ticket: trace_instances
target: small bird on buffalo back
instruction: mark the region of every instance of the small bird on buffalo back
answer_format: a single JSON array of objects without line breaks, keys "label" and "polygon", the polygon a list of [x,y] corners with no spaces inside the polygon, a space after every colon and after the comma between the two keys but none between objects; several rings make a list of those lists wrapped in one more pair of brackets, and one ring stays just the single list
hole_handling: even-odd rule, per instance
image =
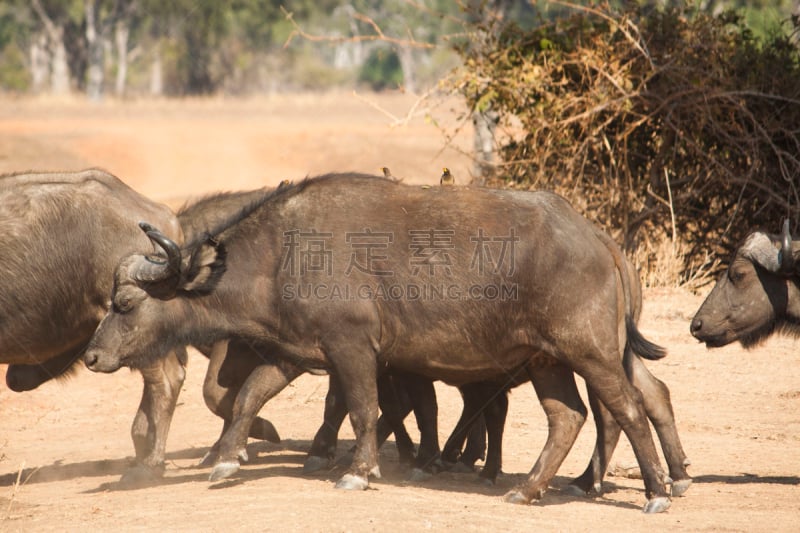
[{"label": "small bird on buffalo back", "polygon": [[443,172],[440,179],[440,186],[451,186],[455,184],[455,180],[448,167],[444,167]]},{"label": "small bird on buffalo back", "polygon": [[385,178],[390,179],[396,182],[402,182],[402,178],[394,177],[389,168],[385,166],[384,166],[380,168]]}]

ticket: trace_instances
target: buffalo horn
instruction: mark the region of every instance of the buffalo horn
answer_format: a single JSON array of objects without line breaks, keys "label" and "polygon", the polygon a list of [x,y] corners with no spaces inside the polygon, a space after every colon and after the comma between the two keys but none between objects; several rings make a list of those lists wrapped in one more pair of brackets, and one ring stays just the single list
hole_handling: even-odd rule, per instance
[{"label": "buffalo horn", "polygon": [[794,264],[794,259],[792,249],[792,240],[790,232],[790,222],[788,217],[784,222],[781,238],[781,248],[779,256],[780,267],[780,271],[785,274],[789,274],[793,272]]},{"label": "buffalo horn", "polygon": [[167,256],[167,261],[165,262],[154,260],[148,257],[146,263],[141,265],[137,270],[136,277],[138,280],[151,282],[163,280],[174,274],[177,278],[181,271],[181,252],[177,244],[151,225],[145,222],[140,222],[139,226],[146,234],[151,241],[165,252]]}]

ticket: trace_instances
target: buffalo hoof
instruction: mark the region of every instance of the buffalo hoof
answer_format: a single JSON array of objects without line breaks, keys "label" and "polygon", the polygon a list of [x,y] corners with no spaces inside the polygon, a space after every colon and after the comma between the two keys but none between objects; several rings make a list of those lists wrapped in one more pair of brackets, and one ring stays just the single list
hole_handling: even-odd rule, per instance
[{"label": "buffalo hoof", "polygon": [[680,497],[688,490],[692,483],[692,478],[677,480],[672,483],[671,490],[671,496],[676,497]]},{"label": "buffalo hoof", "polygon": [[456,473],[474,473],[474,468],[459,461],[455,463],[450,467],[450,471]]},{"label": "buffalo hoof", "polygon": [[160,483],[164,472],[164,467],[151,467],[139,464],[128,469],[122,476],[117,486],[122,489],[132,489],[148,487]]},{"label": "buffalo hoof", "polygon": [[657,497],[648,501],[643,508],[643,512],[647,514],[651,514],[660,513],[666,511],[670,507],[671,503],[670,499],[666,497]]},{"label": "buffalo hoof", "polygon": [[335,485],[335,489],[354,490],[365,490],[368,488],[369,484],[367,479],[363,477],[351,474],[345,474]]},{"label": "buffalo hoof", "polygon": [[274,425],[268,420],[259,417],[253,421],[250,432],[250,436],[257,439],[267,441],[273,443],[280,443],[281,439]]},{"label": "buffalo hoof", "polygon": [[488,487],[492,487],[496,484],[495,480],[488,478],[479,476],[476,480],[476,483],[483,486]]},{"label": "buffalo hoof", "polygon": [[576,485],[569,484],[561,490],[563,493],[571,496],[580,497],[586,497],[590,494],[581,488]]},{"label": "buffalo hoof", "polygon": [[216,463],[209,477],[209,481],[213,482],[228,478],[240,469],[240,464],[237,462],[226,462]]},{"label": "buffalo hoof", "polygon": [[585,490],[579,486],[574,484],[571,484],[562,489],[562,492],[569,495],[579,497],[590,497],[602,494],[603,488],[601,483],[595,483],[589,491]]},{"label": "buffalo hoof", "polygon": [[411,470],[408,480],[415,483],[423,482],[428,480],[432,478],[434,475],[420,468],[416,467]]},{"label": "buffalo hoof", "polygon": [[308,456],[303,466],[303,474],[310,474],[315,473],[321,470],[328,469],[330,465],[330,462],[327,458],[318,456]]},{"label": "buffalo hoof", "polygon": [[516,490],[512,490],[505,494],[504,499],[505,502],[514,504],[525,505],[529,504],[529,500],[520,492]]}]

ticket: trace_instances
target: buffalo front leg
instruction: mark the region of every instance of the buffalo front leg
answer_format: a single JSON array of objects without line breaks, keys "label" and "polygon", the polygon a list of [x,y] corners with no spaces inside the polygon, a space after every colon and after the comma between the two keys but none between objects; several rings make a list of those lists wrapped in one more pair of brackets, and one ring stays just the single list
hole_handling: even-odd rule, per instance
[{"label": "buffalo front leg", "polygon": [[368,349],[360,353],[352,348],[352,339],[346,339],[336,345],[347,348],[330,351],[328,357],[334,362],[340,383],[343,388],[351,423],[356,439],[356,447],[353,462],[348,472],[336,484],[336,488],[352,490],[364,490],[368,488],[370,475],[380,478],[380,471],[377,460],[377,439],[376,430],[378,415],[377,371],[374,353]]},{"label": "buffalo front leg", "polygon": [[172,418],[180,391],[185,378],[185,366],[187,362],[186,348],[180,348],[141,370],[144,383],[142,398],[132,425],[131,434],[136,455],[136,465],[124,473],[120,481],[122,486],[138,486],[151,483],[163,476],[166,442]]},{"label": "buffalo front leg", "polygon": [[544,447],[525,483],[508,492],[505,496],[506,502],[526,504],[535,499],[540,499],[574,443],[586,417],[587,412],[578,392],[572,370],[559,363],[551,364],[545,365],[533,364],[529,366],[529,373],[540,402],[547,416],[548,424],[548,436]]},{"label": "buffalo front leg", "polygon": [[212,470],[209,480],[215,481],[227,478],[240,469],[240,460],[247,461],[246,445],[249,433],[258,413],[267,401],[279,393],[292,381],[303,373],[302,369],[286,361],[276,361],[275,364],[264,364],[257,367],[252,371],[239,392],[233,407],[232,420],[230,426],[220,439],[219,458]]},{"label": "buffalo front leg", "polygon": [[[223,420],[223,427],[218,440],[214,443],[201,461],[201,466],[207,466],[215,463],[219,457],[220,441],[230,426],[233,416],[233,405],[243,385],[255,368],[264,362],[265,355],[244,341],[236,339],[217,342],[212,347],[203,347],[199,350],[210,359],[203,385],[203,397],[208,409]],[[280,442],[280,436],[270,421],[257,416],[251,425],[249,437],[276,443]]]},{"label": "buffalo front leg", "polygon": [[[383,445],[390,435],[394,434],[400,464],[413,465],[416,458],[416,452],[414,444],[404,425],[404,420],[412,410],[412,403],[407,388],[400,378],[390,373],[384,373],[378,379],[378,397],[381,414],[378,420],[376,432],[378,449]],[[353,455],[355,451],[355,445],[348,452],[348,457],[338,460],[339,464],[351,464]]]}]

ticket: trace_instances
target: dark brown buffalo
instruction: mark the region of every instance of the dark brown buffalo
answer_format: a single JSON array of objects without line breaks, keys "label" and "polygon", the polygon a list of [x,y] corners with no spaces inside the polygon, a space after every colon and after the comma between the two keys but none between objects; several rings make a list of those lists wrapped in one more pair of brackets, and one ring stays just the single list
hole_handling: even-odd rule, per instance
[{"label": "dark brown buffalo", "polygon": [[[618,264],[591,224],[557,195],[454,187],[423,189],[368,175],[327,175],[278,189],[254,210],[220,226],[206,238],[182,247],[147,225],[147,234],[164,252],[156,256],[132,255],[121,262],[116,271],[111,307],[83,357],[91,370],[110,372],[124,366],[140,367],[160,357],[164,347],[210,342],[233,337],[280,346],[280,356],[303,368],[333,370],[343,383],[357,445],[353,465],[336,487],[366,489],[369,474],[379,475],[376,450],[377,376],[387,365],[457,385],[481,381],[498,381],[526,366],[540,353],[556,362],[548,371],[554,385],[580,374],[625,431],[639,461],[646,490],[648,513],[666,510],[669,497],[639,392],[630,384],[619,362],[627,340],[640,338],[620,287]],[[542,494],[576,437],[580,425],[553,434],[559,455],[538,460],[526,482],[506,495],[507,501],[525,503]],[[554,386],[538,392],[550,418],[583,419],[573,391]],[[353,246],[378,239],[378,249]],[[446,283],[444,292],[433,289]]]},{"label": "dark brown buffalo", "polygon": [[[487,429],[490,436],[489,455],[479,476],[493,484],[501,468],[501,442],[507,407],[507,391],[510,386],[518,386],[533,379],[535,388],[537,373],[520,372],[502,384],[490,383],[471,383],[460,387],[464,401],[464,411],[440,455],[439,449],[435,393],[429,380],[404,373],[386,374],[386,378],[395,377],[395,387],[379,387],[379,394],[394,394],[394,401],[381,400],[382,415],[378,421],[378,446],[382,444],[393,430],[396,434],[400,460],[416,465],[410,477],[416,481],[427,477],[426,472],[435,472],[443,467],[442,460],[456,470],[471,471],[475,462],[485,455]],[[672,481],[671,494],[679,497],[688,489],[692,481],[685,468],[689,464],[678,435],[668,389],[665,384],[653,376],[632,349],[627,345],[623,364],[629,379],[643,394],[645,409],[659,436]],[[220,439],[221,450],[210,477],[212,481],[227,478],[239,469],[239,459],[246,459],[247,431],[266,402],[288,384],[287,375],[296,376],[302,372],[299,368],[287,373],[285,361],[282,369],[267,368],[273,362],[264,359],[265,367],[248,382],[233,411],[234,422],[229,432]],[[592,459],[584,473],[569,484],[571,491],[577,495],[602,492],[602,481],[619,437],[620,428],[608,411],[598,402],[590,389],[590,403],[595,419],[597,440]],[[324,420],[315,436],[304,466],[304,472],[309,473],[329,468],[335,457],[339,429],[347,413],[343,392],[337,379],[332,375],[326,400]],[[634,322],[638,320],[642,304],[641,288],[635,269],[606,235],[599,233],[620,265],[620,274],[626,277]],[[401,422],[413,409],[422,435],[419,453],[413,458],[413,448]],[[664,356],[660,348],[646,343],[639,343],[637,347],[645,358],[654,359]],[[467,447],[462,454],[462,447],[469,436]],[[245,372],[250,373],[253,367],[246,367]],[[245,378],[235,380],[241,385]]]},{"label": "dark brown buffalo", "polygon": [[[107,310],[115,266],[121,258],[137,251],[152,249],[151,243],[133,226],[143,218],[159,225],[172,240],[182,241],[181,230],[173,214],[166,206],[150,201],[113,176],[100,170],[87,170],[82,172],[13,174],[0,177],[0,291],[0,362],[9,364],[6,379],[9,388],[16,391],[31,390],[46,381],[66,374],[80,358],[88,342]],[[175,346],[141,367],[144,384],[143,395],[132,426],[132,433],[138,466],[127,472],[123,479],[133,480],[143,475],[149,477],[162,471],[166,438],[174,408],[185,374],[186,352],[182,346]]]},{"label": "dark brown buffalo", "polygon": [[800,243],[792,242],[788,219],[780,236],[759,231],[751,232],[737,249],[729,265],[695,315],[690,326],[692,335],[710,347],[719,347],[737,341],[747,348],[756,345],[777,330],[800,336],[800,250]]}]

